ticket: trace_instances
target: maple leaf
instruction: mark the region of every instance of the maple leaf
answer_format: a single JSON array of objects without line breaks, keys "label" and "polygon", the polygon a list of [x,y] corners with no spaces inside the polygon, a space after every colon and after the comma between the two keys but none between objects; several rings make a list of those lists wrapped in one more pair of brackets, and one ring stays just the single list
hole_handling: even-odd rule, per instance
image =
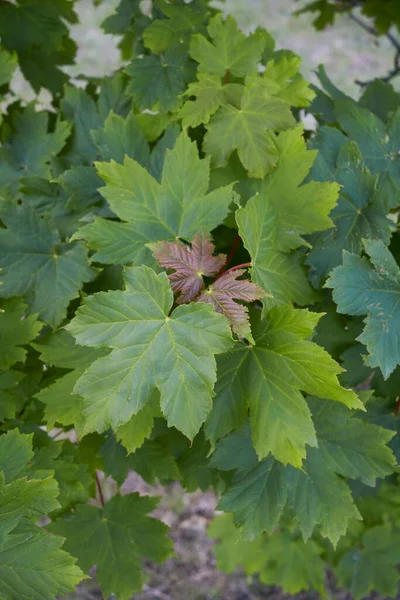
[{"label": "maple leaf", "polygon": [[41,319],[55,327],[64,319],[70,301],[77,296],[82,284],[93,279],[95,272],[89,265],[86,248],[79,242],[63,243],[57,230],[50,228],[49,223],[39,217],[33,210],[22,205],[2,216],[2,220],[7,228],[0,229],[0,239],[1,243],[0,258],[2,266],[1,277],[3,283],[0,287],[0,297],[22,296],[27,300],[29,313],[38,313]]},{"label": "maple leaf", "polygon": [[274,142],[279,156],[277,165],[273,172],[257,185],[258,194],[249,200],[244,208],[239,208],[236,212],[236,219],[241,237],[252,258],[252,279],[263,289],[272,294],[272,300],[266,304],[276,304],[292,302],[303,305],[313,302],[313,293],[302,264],[302,255],[291,251],[306,244],[303,235],[332,227],[332,222],[328,214],[336,204],[339,188],[337,183],[303,182],[316,159],[316,152],[307,150],[303,135],[302,125],[283,133],[276,137]]},{"label": "maple leaf", "polygon": [[153,20],[151,24],[143,32],[144,45],[148,48],[155,54],[159,54],[166,51],[170,47],[175,44],[178,36],[181,43],[187,41],[192,33],[200,33],[207,31],[203,23],[206,16],[206,6],[201,3],[182,4],[175,6],[166,2],[161,2],[160,7],[162,12],[167,18]]},{"label": "maple leaf", "polygon": [[68,76],[59,69],[59,65],[72,64],[74,60],[76,45],[70,37],[67,22],[72,23],[77,21],[77,16],[73,8],[73,4],[68,0],[19,0],[18,3],[0,2],[0,34],[2,45],[8,50],[14,50],[18,53],[19,63],[22,71],[37,93],[42,86],[56,93],[60,93],[64,83],[68,81]]},{"label": "maple leaf", "polygon": [[132,96],[135,103],[140,110],[151,110],[157,107],[164,113],[176,110],[182,103],[181,97],[189,81],[194,79],[195,73],[195,64],[187,58],[187,54],[182,50],[182,45],[178,43],[171,47],[161,55],[141,56],[136,58],[127,66],[125,71],[130,77],[127,92]]},{"label": "maple leaf", "polygon": [[43,325],[37,321],[37,315],[25,316],[27,306],[22,299],[14,298],[8,300],[2,301],[0,305],[3,312],[0,313],[0,369],[4,369],[8,368],[17,362],[24,362],[27,351],[22,347],[37,337]]},{"label": "maple leaf", "polygon": [[12,76],[18,65],[17,55],[12,53],[7,52],[1,48],[0,51],[0,87],[1,87],[10,81]]},{"label": "maple leaf", "polygon": [[168,275],[174,293],[179,293],[177,300],[178,305],[190,302],[198,296],[204,287],[204,283],[203,276],[211,277],[217,275],[225,263],[226,255],[220,254],[217,256],[213,256],[214,246],[209,237],[201,233],[196,233],[193,239],[191,246],[177,242],[160,242],[148,245],[152,251],[155,258],[160,266],[169,270],[174,270],[174,273]]},{"label": "maple leaf", "polygon": [[364,533],[358,545],[345,552],[340,559],[336,571],[340,583],[348,587],[353,596],[358,600],[367,596],[371,591],[376,590],[386,596],[395,597],[398,589],[398,570],[397,566],[400,560],[400,531],[388,523],[383,525],[376,525]]},{"label": "maple leaf", "polygon": [[97,251],[92,260],[105,263],[135,264],[154,264],[154,260],[146,244],[163,240],[175,240],[179,238],[190,241],[197,231],[209,232],[222,223],[228,213],[233,196],[232,185],[218,188],[209,193],[210,159],[199,159],[197,145],[183,132],[177,139],[173,149],[166,149],[161,180],[161,184],[145,170],[139,163],[126,157],[123,166],[113,161],[109,163],[97,163],[98,172],[107,185],[99,190],[122,223],[98,218],[75,233],[74,239],[87,239],[89,246]]},{"label": "maple leaf", "polygon": [[48,179],[51,175],[49,164],[51,159],[63,148],[71,130],[70,125],[64,121],[58,121],[53,132],[48,133],[49,114],[44,111],[37,113],[33,106],[28,106],[23,111],[13,114],[13,132],[8,138],[0,149],[0,188],[8,188],[15,194],[20,178],[36,176]]},{"label": "maple leaf", "polygon": [[211,303],[216,311],[224,315],[228,320],[232,328],[233,332],[242,337],[252,339],[247,307],[237,301],[251,302],[264,297],[268,294],[256,284],[246,279],[237,280],[248,271],[245,269],[236,269],[225,273],[218,277],[215,282],[210,285],[207,290],[204,290],[196,300],[199,302]]},{"label": "maple leaf", "polygon": [[97,577],[106,598],[114,594],[121,600],[129,600],[134,592],[141,590],[143,583],[141,557],[159,563],[173,555],[173,543],[166,535],[168,528],[164,523],[147,515],[157,507],[158,498],[142,497],[137,493],[124,496],[116,495],[100,509],[93,506],[80,506],[72,513],[62,520],[58,520],[49,527],[50,531],[66,537],[65,549],[78,558],[78,563],[84,571],[88,572],[95,563],[97,566]]},{"label": "maple leaf", "polygon": [[192,36],[190,46],[190,54],[199,64],[199,71],[217,75],[221,77],[228,71],[238,78],[256,70],[257,64],[261,62],[261,57],[265,44],[265,37],[256,33],[246,37],[239,29],[235,20],[232,16],[227,16],[224,22],[222,15],[218,14],[209,21],[208,32],[212,42],[208,41],[205,36],[198,34]]},{"label": "maple leaf", "polygon": [[371,367],[379,367],[386,380],[400,362],[400,306],[399,302],[400,292],[400,269],[392,255],[381,240],[363,240],[365,250],[370,259],[346,252],[343,253],[343,265],[335,268],[325,286],[333,289],[333,297],[339,312],[354,315],[367,315],[365,321],[366,325],[363,332],[357,339],[368,347],[369,356],[365,360],[365,364]]},{"label": "maple leaf", "polygon": [[306,455],[306,444],[314,447],[317,443],[314,425],[308,405],[300,390],[342,403],[352,408],[363,408],[362,403],[354,392],[341,387],[336,376],[343,370],[322,348],[307,339],[312,333],[322,315],[303,310],[296,310],[287,305],[273,308],[267,314],[267,318],[253,324],[254,345],[237,344],[231,351],[218,357],[218,377],[213,408],[205,427],[207,436],[213,443],[233,429],[242,426],[249,409],[253,443],[260,459],[270,452],[280,461],[300,467]]},{"label": "maple leaf", "polygon": [[[328,181],[334,179],[342,186],[338,203],[330,215],[336,228],[312,236],[310,240],[313,247],[305,263],[311,266],[310,277],[317,287],[333,268],[341,264],[343,249],[358,255],[363,251],[362,238],[380,238],[384,243],[389,244],[393,224],[387,217],[390,209],[395,207],[398,202],[398,194],[387,175],[373,176],[365,166],[365,162],[355,143],[350,141],[341,148],[337,157],[337,164],[331,168],[327,167],[332,158],[328,155],[332,152],[332,140],[327,136],[322,135],[323,145],[317,166],[318,172],[311,171],[311,175],[316,179]],[[322,160],[326,165],[322,176]],[[324,151],[324,144],[329,146]]]},{"label": "maple leaf", "polygon": [[250,177],[263,178],[276,164],[278,160],[278,151],[271,135],[273,131],[281,131],[293,126],[295,122],[287,103],[279,98],[269,97],[258,87],[254,86],[250,88],[244,88],[239,107],[228,104],[221,107],[214,115],[206,126],[207,130],[203,144],[203,150],[207,153],[212,155],[212,161],[215,167],[223,167],[232,153],[236,149],[243,165],[248,171]]},{"label": "maple leaf", "polygon": [[179,306],[169,316],[173,303],[173,295],[166,273],[157,274],[151,269],[144,266],[125,270],[126,291],[101,292],[88,297],[67,328],[81,345],[113,349],[109,355],[94,362],[81,377],[75,387],[75,392],[84,397],[85,431],[104,431],[110,426],[114,428],[124,424],[154,398],[154,394],[159,390],[161,409],[170,426],[174,426],[192,440],[210,411],[216,372],[215,355],[231,348],[232,341],[228,323],[224,317],[214,312],[211,307],[202,303]]},{"label": "maple leaf", "polygon": [[64,594],[72,590],[84,575],[75,564],[75,560],[59,547],[64,543],[62,539],[46,533],[29,521],[50,513],[60,507],[57,497],[59,493],[58,484],[51,474],[43,473],[37,478],[32,462],[34,455],[32,448],[32,435],[23,435],[16,429],[0,436],[0,596],[6,600],[12,600],[17,597],[25,600],[29,598],[53,600],[55,594]]}]

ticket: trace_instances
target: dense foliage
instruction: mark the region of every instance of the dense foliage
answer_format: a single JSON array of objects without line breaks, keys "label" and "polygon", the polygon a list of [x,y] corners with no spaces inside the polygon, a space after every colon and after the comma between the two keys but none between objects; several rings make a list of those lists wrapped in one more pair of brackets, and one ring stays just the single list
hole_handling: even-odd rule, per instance
[{"label": "dense foliage", "polygon": [[[158,499],[119,493],[105,502],[99,471],[122,485],[131,468],[149,482],[179,480],[186,490],[215,488],[222,513],[210,524],[219,567],[229,572],[240,566],[291,593],[310,588],[324,593],[324,569],[328,564],[356,599],[375,589],[383,595],[396,595],[400,557],[399,431],[400,339],[400,287],[398,218],[400,175],[400,96],[382,81],[375,81],[357,102],[335,88],[321,67],[321,89],[314,92],[300,74],[300,59],[289,51],[275,51],[272,37],[262,29],[246,37],[231,17],[224,18],[203,0],[154,1],[151,16],[142,13],[139,2],[124,0],[104,25],[105,31],[120,34],[126,66],[112,77],[78,86],[66,85],[60,66],[73,60],[74,50],[65,22],[75,19],[71,0],[0,2],[0,91],[3,95],[0,158],[0,338],[0,599],[50,600],[69,591],[95,566],[104,596],[127,600],[143,585],[141,560],[163,561],[174,553],[167,527],[151,515]],[[45,86],[53,92],[52,110],[38,112],[34,105],[22,106],[8,86],[18,64],[35,89]],[[304,106],[318,119],[317,132],[304,131],[300,116]]]}]

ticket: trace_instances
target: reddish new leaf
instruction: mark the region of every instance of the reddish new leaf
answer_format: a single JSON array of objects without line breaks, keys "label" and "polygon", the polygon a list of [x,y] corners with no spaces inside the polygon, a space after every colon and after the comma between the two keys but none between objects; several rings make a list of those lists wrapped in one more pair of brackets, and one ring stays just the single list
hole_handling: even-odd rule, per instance
[{"label": "reddish new leaf", "polygon": [[229,321],[234,332],[242,337],[248,337],[251,333],[247,307],[237,302],[239,300],[246,302],[251,302],[264,297],[268,294],[254,283],[246,279],[237,280],[246,272],[246,268],[228,271],[220,277],[206,290],[202,292],[197,301],[203,302],[212,303],[216,311],[224,314]]},{"label": "reddish new leaf", "polygon": [[193,239],[191,246],[183,244],[179,242],[158,242],[153,244],[149,244],[155,258],[160,266],[166,269],[175,271],[169,277],[174,293],[179,293],[177,300],[177,304],[183,304],[194,300],[199,294],[204,287],[203,276],[212,277],[216,275],[225,264],[226,255],[222,254],[213,257],[214,246],[209,237],[202,233],[196,233]]}]

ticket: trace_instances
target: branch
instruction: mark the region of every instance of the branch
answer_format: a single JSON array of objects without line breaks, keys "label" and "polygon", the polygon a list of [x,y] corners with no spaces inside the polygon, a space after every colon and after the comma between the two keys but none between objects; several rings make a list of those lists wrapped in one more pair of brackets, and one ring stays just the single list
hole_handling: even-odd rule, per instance
[{"label": "branch", "polygon": [[98,492],[101,505],[104,506],[105,503],[104,498],[103,492],[101,486],[97,471],[96,472],[96,484]]},{"label": "branch", "polygon": [[[380,78],[383,82],[388,83],[395,77],[400,74],[400,47],[395,54],[394,61],[394,66],[385,77]],[[362,87],[365,87],[371,84],[374,80],[363,81],[357,80],[355,82]]]}]

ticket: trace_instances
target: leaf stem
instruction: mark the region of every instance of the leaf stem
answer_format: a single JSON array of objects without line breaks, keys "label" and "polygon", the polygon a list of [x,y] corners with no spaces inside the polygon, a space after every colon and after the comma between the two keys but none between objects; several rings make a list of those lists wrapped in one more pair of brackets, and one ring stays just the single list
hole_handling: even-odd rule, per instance
[{"label": "leaf stem", "polygon": [[246,263],[243,263],[239,265],[236,265],[227,270],[222,271],[216,278],[215,281],[219,279],[221,276],[226,274],[232,271],[244,268],[247,268],[252,267],[252,263],[250,262]]},{"label": "leaf stem", "polygon": [[96,472],[96,484],[99,496],[100,501],[102,506],[103,507],[105,503],[104,498],[103,492],[101,486],[97,471]]},{"label": "leaf stem", "polygon": [[396,402],[395,408],[394,411],[395,414],[398,415],[400,414],[400,398],[398,398]]},{"label": "leaf stem", "polygon": [[229,252],[226,259],[226,260],[223,268],[224,270],[231,261],[236,251],[241,240],[240,235],[238,234],[235,239]]},{"label": "leaf stem", "polygon": [[225,83],[228,84],[229,82],[229,70],[226,70],[225,77]]}]

